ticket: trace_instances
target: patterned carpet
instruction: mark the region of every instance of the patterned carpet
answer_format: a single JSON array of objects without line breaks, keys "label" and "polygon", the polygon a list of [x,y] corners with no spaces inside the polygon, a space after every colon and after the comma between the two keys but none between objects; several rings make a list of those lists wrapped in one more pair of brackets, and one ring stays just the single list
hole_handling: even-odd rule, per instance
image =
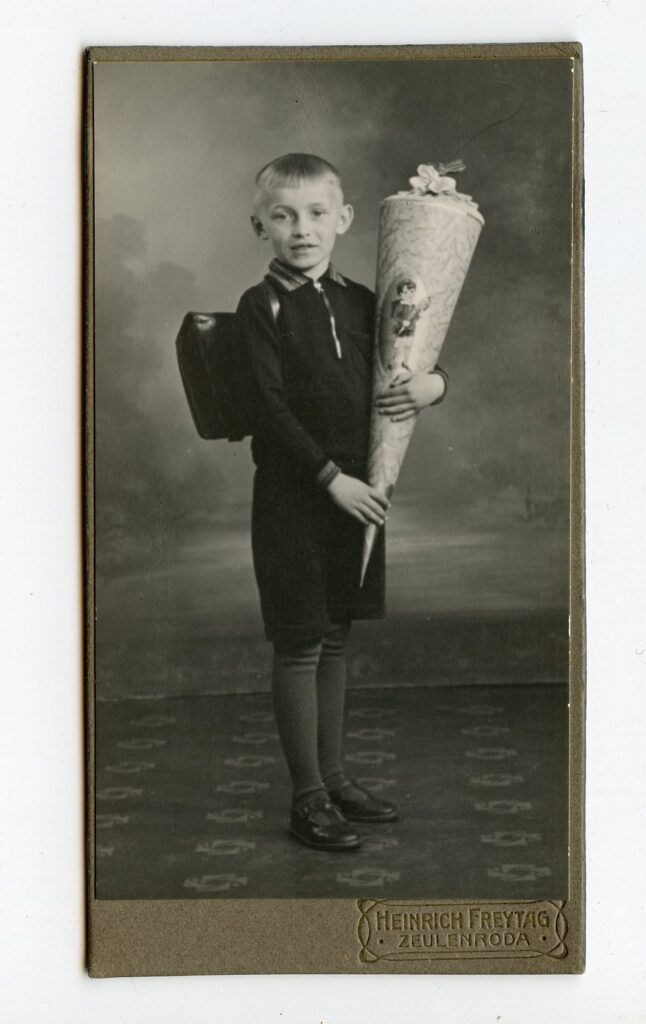
[{"label": "patterned carpet", "polygon": [[355,689],[347,692],[346,765],[355,780],[399,804],[401,822],[361,828],[364,839],[361,850],[339,854],[312,851],[287,838],[289,786],[272,717],[270,694],[255,694],[105,702],[97,705],[97,897],[126,899],[212,897],[341,898],[362,896],[497,899],[565,898],[567,894],[567,691],[564,685]]}]

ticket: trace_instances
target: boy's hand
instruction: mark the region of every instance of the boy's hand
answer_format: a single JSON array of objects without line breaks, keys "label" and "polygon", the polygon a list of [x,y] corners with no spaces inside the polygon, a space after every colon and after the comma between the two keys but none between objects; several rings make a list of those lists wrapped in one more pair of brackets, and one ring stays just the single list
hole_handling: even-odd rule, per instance
[{"label": "boy's hand", "polygon": [[343,473],[339,473],[328,486],[328,491],[333,501],[343,510],[353,516],[365,525],[372,523],[379,526],[383,525],[387,517],[385,513],[390,506],[390,502],[380,491],[358,479]]},{"label": "boy's hand", "polygon": [[398,375],[395,381],[384,391],[377,395],[376,405],[380,414],[390,416],[393,422],[405,420],[413,416],[424,407],[430,405],[442,396],[445,388],[445,383],[441,374],[435,373],[415,372],[407,371]]}]

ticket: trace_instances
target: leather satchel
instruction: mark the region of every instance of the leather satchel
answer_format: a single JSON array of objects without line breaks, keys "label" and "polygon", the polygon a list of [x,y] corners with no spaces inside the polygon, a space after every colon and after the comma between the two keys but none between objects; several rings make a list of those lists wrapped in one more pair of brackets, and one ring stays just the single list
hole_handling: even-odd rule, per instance
[{"label": "leather satchel", "polygon": [[[236,313],[209,313],[189,312],[185,316],[176,339],[176,349],[180,373],[190,410],[199,435],[204,439],[238,441],[253,432],[252,398],[250,384],[244,363],[241,359],[240,326]],[[264,280],[274,317],[278,318],[280,307],[277,295],[270,283]]]}]

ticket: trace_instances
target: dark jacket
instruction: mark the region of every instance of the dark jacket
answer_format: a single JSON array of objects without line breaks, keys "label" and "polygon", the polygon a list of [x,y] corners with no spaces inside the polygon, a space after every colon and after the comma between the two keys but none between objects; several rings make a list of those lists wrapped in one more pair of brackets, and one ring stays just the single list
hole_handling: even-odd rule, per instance
[{"label": "dark jacket", "polygon": [[384,532],[382,528],[362,589],[359,580],[364,527],[335,504],[316,479],[330,460],[346,472],[366,480],[371,398],[374,296],[369,289],[342,276],[330,266],[316,287],[312,280],[274,260],[267,275],[279,296],[280,312],[276,322],[266,290],[259,284],[243,294],[238,307],[243,336],[244,358],[250,371],[255,421],[251,447],[256,469],[252,515],[252,548],[267,638],[296,644],[322,636],[330,622],[379,617],[384,613]]}]

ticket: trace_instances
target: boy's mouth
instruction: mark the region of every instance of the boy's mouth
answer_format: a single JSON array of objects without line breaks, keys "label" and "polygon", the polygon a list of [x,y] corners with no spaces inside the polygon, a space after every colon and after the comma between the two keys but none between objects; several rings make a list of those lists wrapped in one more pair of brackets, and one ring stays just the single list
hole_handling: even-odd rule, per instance
[{"label": "boy's mouth", "polygon": [[293,252],[306,252],[317,247],[314,244],[306,243],[299,243],[290,247]]}]

